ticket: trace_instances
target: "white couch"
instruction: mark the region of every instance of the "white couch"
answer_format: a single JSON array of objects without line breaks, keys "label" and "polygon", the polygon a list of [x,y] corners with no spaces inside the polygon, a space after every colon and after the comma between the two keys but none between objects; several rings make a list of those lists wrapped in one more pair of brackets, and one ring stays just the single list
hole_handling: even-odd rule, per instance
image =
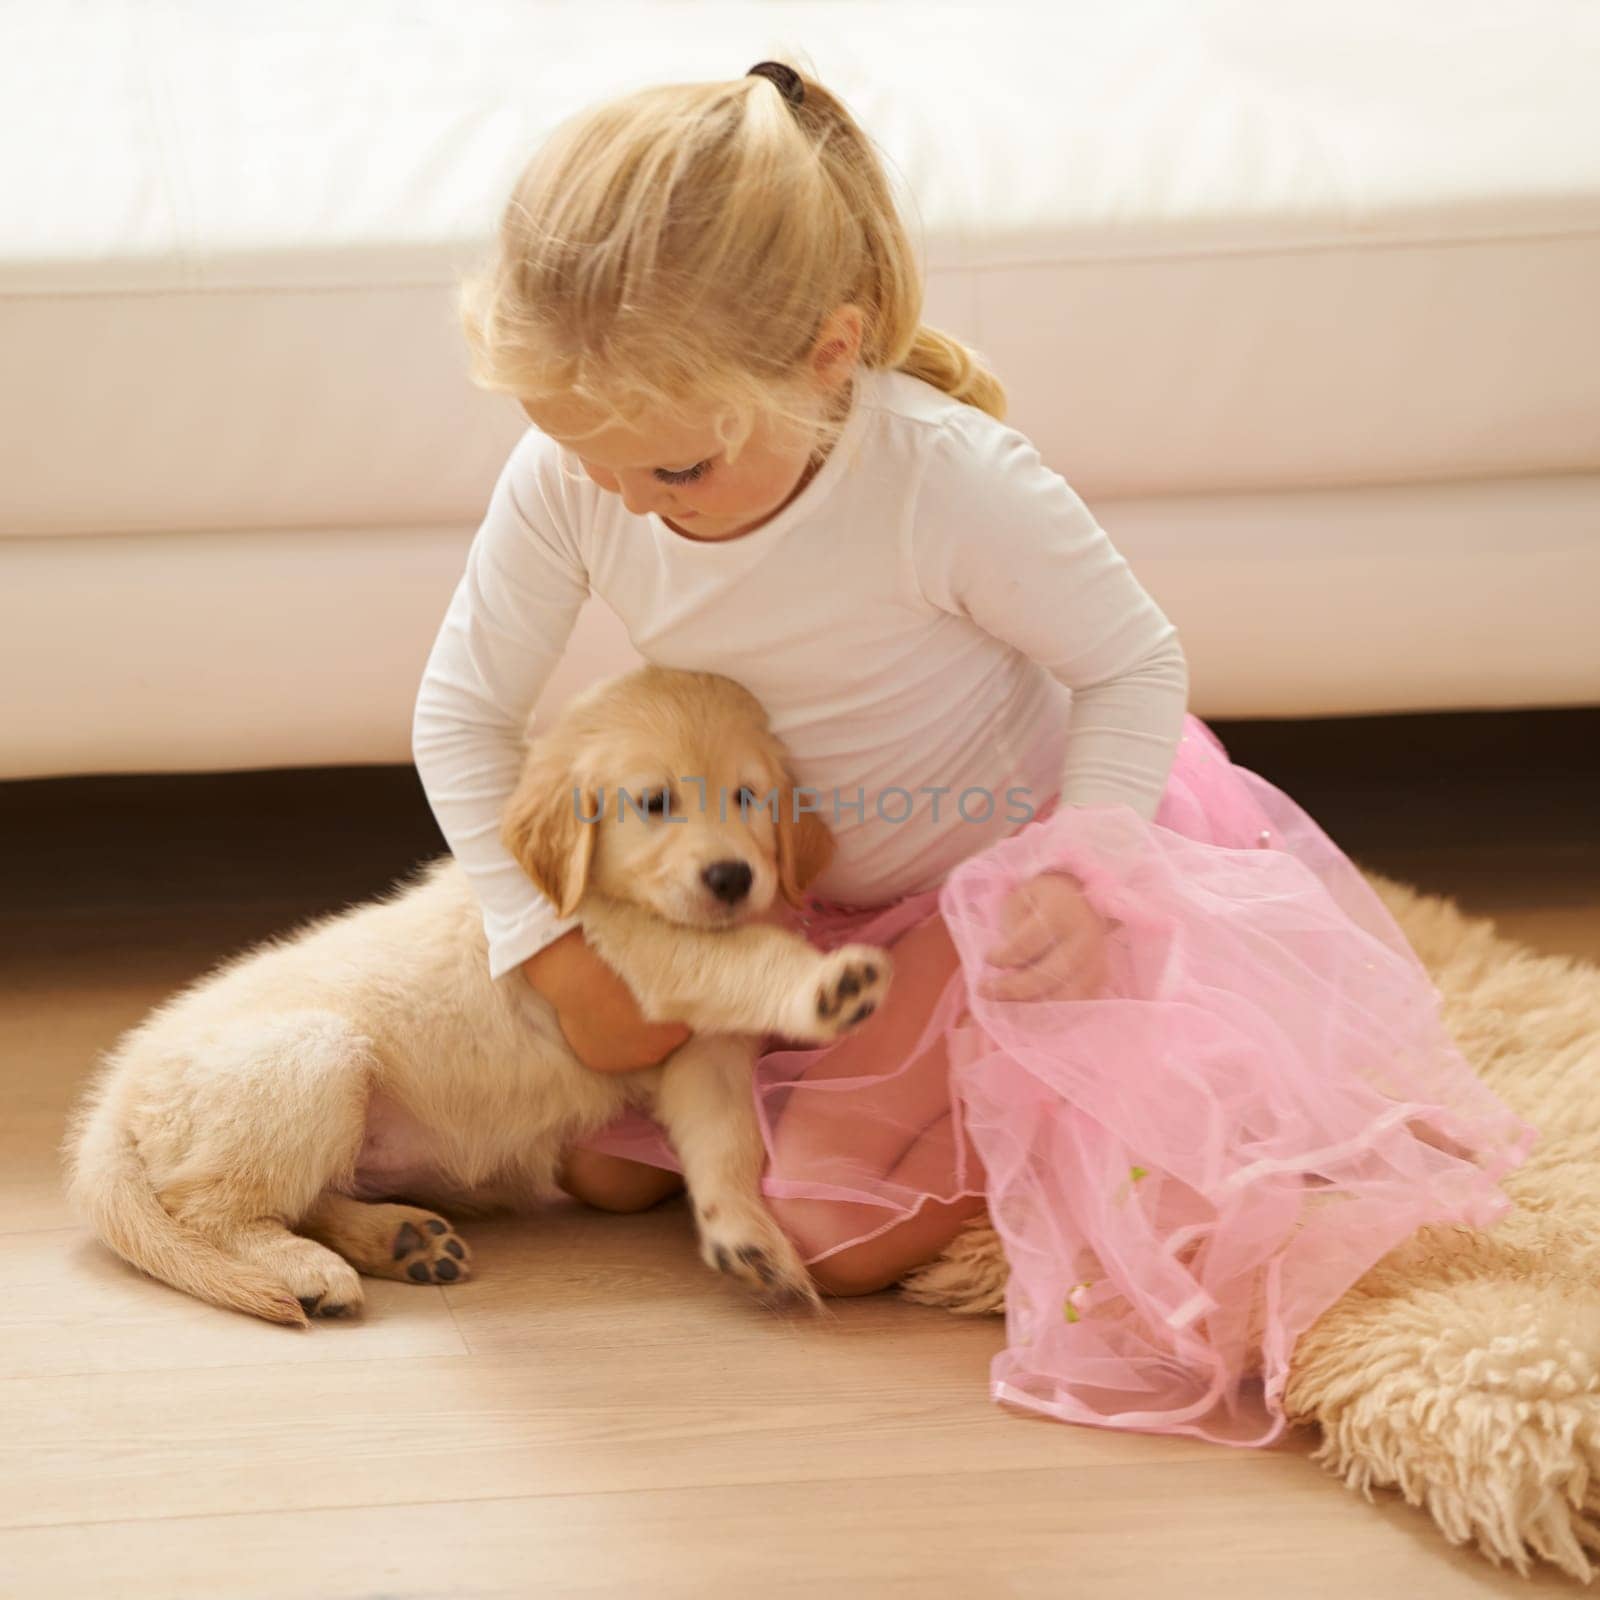
[{"label": "white couch", "polygon": [[[408,760],[412,693],[488,491],[522,421],[512,404],[471,390],[451,304],[455,275],[484,248],[514,170],[548,126],[584,103],[646,82],[736,75],[757,58],[800,50],[877,136],[914,199],[927,251],[930,319],[981,347],[1012,390],[1014,419],[1087,499],[1184,634],[1203,716],[1301,715],[1600,701],[1600,93],[1600,13],[1591,0],[1342,0],[1338,6],[1284,6],[1280,0],[1129,0],[1027,7],[866,4],[531,4],[521,0],[276,0],[268,7],[175,0],[76,0],[4,11],[0,247],[0,673],[0,776]],[[632,658],[614,620],[591,605],[548,700]]]}]

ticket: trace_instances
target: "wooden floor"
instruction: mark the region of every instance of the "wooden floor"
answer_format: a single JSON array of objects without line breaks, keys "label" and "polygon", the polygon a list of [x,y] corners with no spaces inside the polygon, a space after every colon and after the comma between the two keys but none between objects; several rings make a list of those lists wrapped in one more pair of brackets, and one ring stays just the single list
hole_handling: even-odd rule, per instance
[{"label": "wooden floor", "polygon": [[[94,1056],[163,994],[243,943],[376,889],[439,845],[410,773],[388,770],[58,781],[0,786],[5,863],[0,911],[0,1230],[10,1286],[0,1313],[0,1597],[452,1597],[553,1595],[838,1596],[1338,1597],[1524,1595],[1571,1587],[1546,1575],[1529,1585],[1445,1544],[1426,1517],[1392,1497],[1368,1505],[1310,1464],[1304,1437],[1265,1453],[1068,1427],[1004,1412],[986,1399],[985,1374],[1002,1329],[874,1296],[810,1322],[764,1316],[698,1267],[680,1203],[634,1219],[561,1208],[537,1219],[474,1226],[478,1278],[452,1289],[372,1283],[365,1321],[292,1332],[203,1307],[120,1266],[75,1228],[59,1197],[55,1152],[65,1111]],[[1297,795],[1359,860],[1458,898],[1539,947],[1600,957],[1600,843],[1595,820],[1597,717],[1589,714],[1220,728],[1238,758]]]}]

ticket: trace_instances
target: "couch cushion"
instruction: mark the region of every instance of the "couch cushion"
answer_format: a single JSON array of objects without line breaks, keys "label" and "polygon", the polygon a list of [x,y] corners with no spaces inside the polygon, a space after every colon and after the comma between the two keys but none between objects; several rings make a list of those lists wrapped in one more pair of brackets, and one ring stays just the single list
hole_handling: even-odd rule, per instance
[{"label": "couch cushion", "polygon": [[1285,7],[1280,0],[1122,0],[1117,6],[955,7],[859,3],[554,5],[498,0],[398,7],[389,0],[283,0],[250,9],[161,0],[62,0],[9,13],[0,168],[0,340],[14,375],[0,403],[0,532],[19,534],[471,523],[521,422],[511,405],[469,389],[449,285],[485,243],[514,170],[547,127],[589,101],[643,83],[736,73],[761,56],[798,49],[853,106],[915,194],[930,265],[930,316],[983,348],[1014,393],[1013,418],[1090,498],[1593,470],[1600,462],[1594,284],[1600,280],[1600,13],[1589,0],[1348,1],[1336,8]]}]

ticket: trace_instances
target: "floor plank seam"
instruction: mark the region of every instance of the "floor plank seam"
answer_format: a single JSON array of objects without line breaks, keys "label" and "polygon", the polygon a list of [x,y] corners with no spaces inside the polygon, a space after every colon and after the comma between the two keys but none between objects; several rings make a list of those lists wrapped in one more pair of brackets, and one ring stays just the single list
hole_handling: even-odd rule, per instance
[{"label": "floor plank seam", "polygon": [[[699,1495],[709,1491],[768,1491],[870,1481],[873,1486],[951,1477],[951,1468],[946,1466],[925,1472],[873,1473],[870,1478],[846,1474],[779,1478],[701,1480],[674,1484],[563,1489],[537,1493],[457,1495],[444,1499],[418,1498],[300,1506],[256,1506],[224,1511],[206,1511],[10,1523],[0,1526],[0,1543],[11,1533],[80,1527],[90,1528],[175,1521],[196,1522],[234,1520],[249,1517],[281,1518],[298,1515],[330,1515],[423,1508],[462,1507],[578,1499],[614,1499],[628,1496]],[[983,1480],[1070,1476],[1119,1470],[1143,1473],[1166,1466],[1176,1469],[1195,1467],[1193,1457],[1162,1461],[1108,1463],[1089,1461],[1053,1466],[997,1467],[982,1470]],[[1226,1459],[1230,1470],[1261,1471],[1260,1460],[1275,1459],[1270,1452],[1258,1452],[1254,1458],[1232,1451]],[[1302,1452],[1281,1452],[1292,1457]]]}]

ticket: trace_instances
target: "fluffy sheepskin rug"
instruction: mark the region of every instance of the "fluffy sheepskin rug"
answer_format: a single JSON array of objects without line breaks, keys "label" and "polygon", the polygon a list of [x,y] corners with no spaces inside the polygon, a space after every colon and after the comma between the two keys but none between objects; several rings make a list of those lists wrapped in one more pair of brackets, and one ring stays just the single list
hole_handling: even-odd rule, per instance
[{"label": "fluffy sheepskin rug", "polygon": [[[1474,1541],[1485,1554],[1526,1574],[1536,1556],[1587,1582],[1594,1576],[1589,1552],[1600,1551],[1600,968],[1573,959],[1541,956],[1496,935],[1491,921],[1466,917],[1452,903],[1373,876],[1371,880],[1432,974],[1456,1040],[1484,1079],[1542,1134],[1530,1161],[1505,1184],[1518,1207],[1489,1232],[1429,1227],[1379,1263],[1299,1339],[1286,1397],[1292,1421],[1323,1431],[1315,1458],[1356,1490],[1393,1487],[1429,1512],[1453,1544]],[[1007,1272],[995,1232],[980,1218],[901,1288],[910,1299],[962,1313],[1001,1313]]]}]

